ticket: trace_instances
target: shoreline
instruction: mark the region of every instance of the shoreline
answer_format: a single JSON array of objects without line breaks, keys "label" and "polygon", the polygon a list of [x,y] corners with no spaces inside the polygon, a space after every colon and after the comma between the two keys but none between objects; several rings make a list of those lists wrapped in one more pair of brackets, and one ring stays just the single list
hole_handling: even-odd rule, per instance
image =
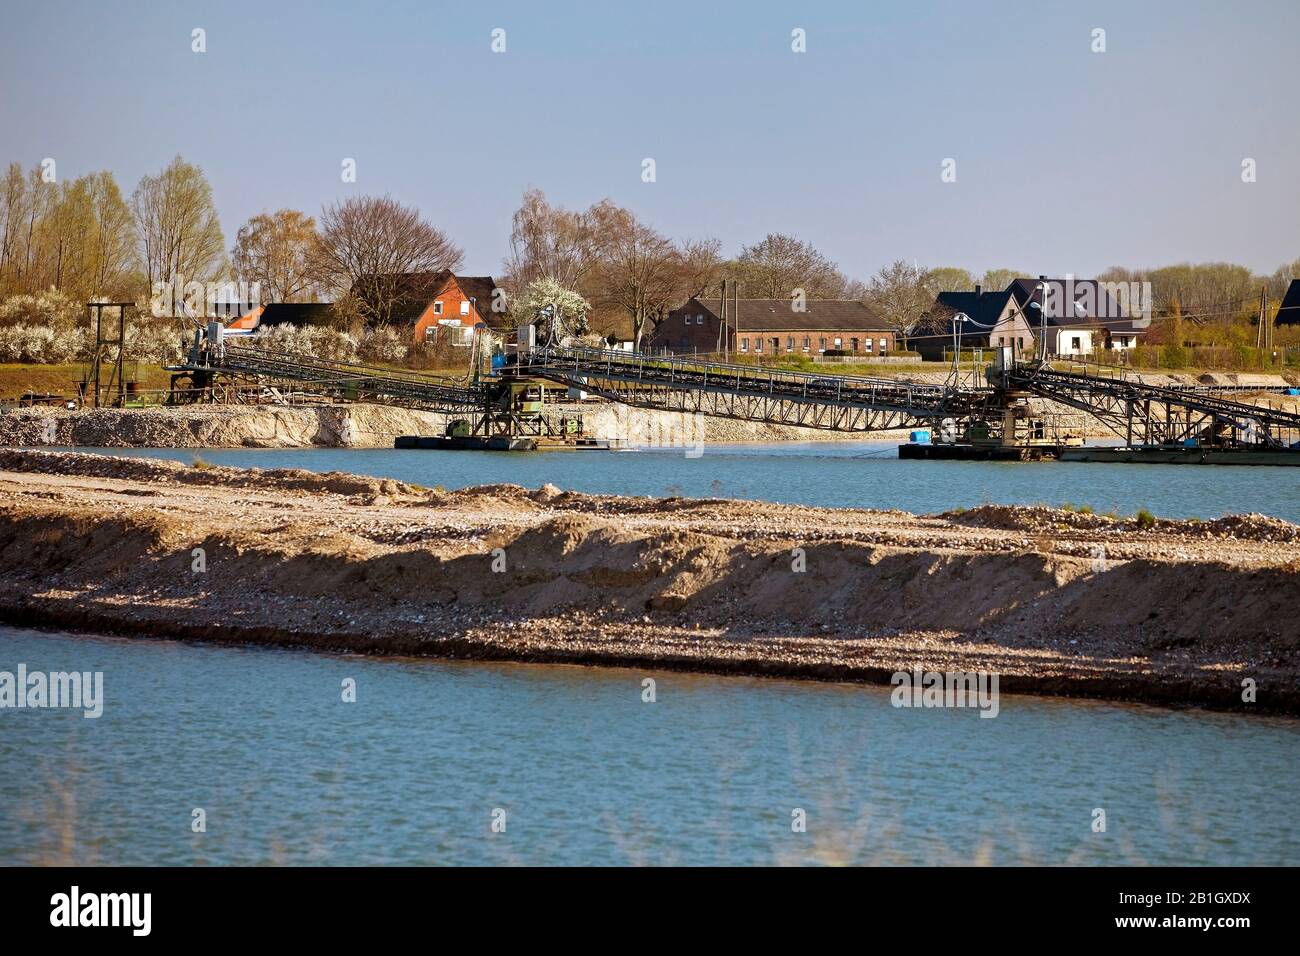
[{"label": "shoreline", "polygon": [[[0,447],[71,447],[205,449],[392,448],[395,437],[413,434],[442,435],[449,421],[460,416],[365,403],[286,406],[200,406],[67,410],[43,407],[15,409],[0,414]],[[907,438],[910,428],[865,432],[843,432],[772,423],[750,422],[636,408],[612,403],[553,406],[557,412],[582,415],[592,438],[625,441],[635,447],[690,447],[700,443],[715,445],[854,441]]]},{"label": "shoreline", "polygon": [[[902,669],[871,662],[777,661],[758,655],[748,658],[716,658],[651,653],[550,649],[524,652],[505,646],[495,646],[466,638],[430,646],[429,640],[413,636],[376,647],[371,637],[360,634],[314,634],[262,627],[246,629],[216,625],[202,626],[171,622],[143,625],[139,620],[41,611],[0,600],[0,626],[77,637],[106,637],[137,641],[162,640],[194,645],[359,656],[405,662],[538,665],[687,674],[715,677],[872,687],[886,690],[892,687],[891,678]],[[1232,699],[1240,688],[1228,681],[1215,686],[1188,679],[1155,683],[1142,677],[1039,676],[999,672],[999,693],[1015,696],[1119,704],[1300,719],[1300,694],[1265,704],[1246,705]]]},{"label": "shoreline", "polygon": [[[12,626],[387,656],[570,664],[883,685],[899,670],[996,671],[1003,692],[1300,716],[1300,634],[1287,614],[1300,577],[1300,527],[1261,515],[1138,527],[1133,521],[1047,509],[988,506],[940,516],[804,507],[722,499],[628,498],[496,485],[442,493],[386,479],[298,471],[191,467],[172,461],[56,452],[0,450],[0,620]],[[1257,703],[1241,702],[1241,680],[1258,681]],[[203,548],[206,570],[192,571],[194,548]],[[794,552],[801,551],[807,570],[792,571]],[[498,551],[508,567],[491,570]]]}]

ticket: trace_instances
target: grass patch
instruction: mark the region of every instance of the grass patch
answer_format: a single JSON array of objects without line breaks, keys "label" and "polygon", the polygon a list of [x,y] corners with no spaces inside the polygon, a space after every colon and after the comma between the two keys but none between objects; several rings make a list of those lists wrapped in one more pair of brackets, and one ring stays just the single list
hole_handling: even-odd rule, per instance
[{"label": "grass patch", "polygon": [[1155,527],[1157,518],[1147,509],[1143,508],[1138,510],[1135,516],[1135,521],[1139,528],[1148,529]]}]

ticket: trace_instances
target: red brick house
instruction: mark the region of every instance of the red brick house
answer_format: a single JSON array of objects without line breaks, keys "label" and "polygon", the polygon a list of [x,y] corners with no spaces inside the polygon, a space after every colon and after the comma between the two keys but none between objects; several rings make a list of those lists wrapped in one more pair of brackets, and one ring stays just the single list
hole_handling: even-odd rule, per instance
[{"label": "red brick house", "polygon": [[[493,328],[507,325],[506,315],[492,311],[497,286],[491,276],[459,276],[449,271],[433,273],[410,273],[397,277],[396,287],[389,287],[397,298],[390,319],[392,327],[407,334],[416,343],[436,341],[446,335],[454,345],[470,345],[472,330],[480,321]],[[369,277],[362,277],[354,283],[352,292],[359,297],[365,298]]]},{"label": "red brick house", "polygon": [[504,313],[493,313],[492,308],[496,284],[491,276],[458,276],[447,272],[441,283],[424,304],[412,326],[412,337],[415,342],[433,341],[441,334],[451,335],[454,344],[467,344],[468,333],[460,330],[472,330],[477,323],[482,322],[493,328],[504,326],[507,322]]},{"label": "red brick house", "polygon": [[[395,288],[397,298],[390,315],[390,325],[415,343],[445,341],[461,346],[472,345],[472,329],[480,321],[499,331],[510,322],[505,314],[492,312],[497,286],[491,276],[461,276],[445,271],[437,273],[411,273],[395,277],[396,286],[387,288],[385,298]],[[274,303],[251,310],[230,324],[230,328],[250,331],[274,325],[310,326],[332,324],[337,318],[330,303]],[[360,298],[365,296],[370,277],[362,277],[353,284],[352,293]]]},{"label": "red brick house", "polygon": [[725,322],[721,316],[722,304],[694,298],[671,312],[654,330],[647,345],[650,351],[684,354],[727,352],[736,355],[770,356],[783,354],[816,356],[828,353],[861,356],[886,356],[895,350],[895,333],[867,306],[858,300],[807,300],[802,310],[797,310],[790,299],[749,299],[727,300]]}]

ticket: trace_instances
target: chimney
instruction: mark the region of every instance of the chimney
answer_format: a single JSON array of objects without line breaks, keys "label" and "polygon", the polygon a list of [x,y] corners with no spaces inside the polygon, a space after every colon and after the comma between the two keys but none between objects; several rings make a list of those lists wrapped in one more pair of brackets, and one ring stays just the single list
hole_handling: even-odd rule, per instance
[{"label": "chimney", "polygon": [[974,290],[977,296],[981,295],[982,288],[980,284],[976,284]]}]

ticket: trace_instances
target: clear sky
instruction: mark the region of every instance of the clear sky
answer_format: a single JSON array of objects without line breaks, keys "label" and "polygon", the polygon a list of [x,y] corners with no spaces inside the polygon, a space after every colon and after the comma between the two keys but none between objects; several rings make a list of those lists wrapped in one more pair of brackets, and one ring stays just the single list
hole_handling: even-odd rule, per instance
[{"label": "clear sky", "polygon": [[[32,165],[53,156],[61,178],[111,168],[126,193],[178,153],[205,169],[229,240],[248,215],[287,206],[318,213],[322,204],[356,193],[389,194],[416,207],[466,249],[466,272],[497,273],[506,251],[510,216],[528,185],[566,206],[583,206],[609,196],[673,236],[717,236],[729,254],[775,230],[811,241],[848,274],[862,279],[896,257],[969,268],[1010,267],[1035,273],[1088,275],[1114,264],[1152,266],[1184,261],[1232,260],[1264,273],[1300,256],[1300,4],[1296,0],[1020,2],[561,2],[83,2],[0,0],[0,160]],[[341,182],[341,162],[356,159],[357,183]],[[190,51],[194,28],[206,30],[207,53]],[[807,53],[790,50],[794,28],[806,30]],[[956,159],[957,182],[940,181],[944,159]],[[506,53],[491,51],[493,28],[506,30]],[[1242,160],[1257,163],[1257,182],[1242,183]],[[656,160],[657,182],[641,181],[645,157]],[[1092,53],[1094,28],[1105,29],[1106,53]]]}]

